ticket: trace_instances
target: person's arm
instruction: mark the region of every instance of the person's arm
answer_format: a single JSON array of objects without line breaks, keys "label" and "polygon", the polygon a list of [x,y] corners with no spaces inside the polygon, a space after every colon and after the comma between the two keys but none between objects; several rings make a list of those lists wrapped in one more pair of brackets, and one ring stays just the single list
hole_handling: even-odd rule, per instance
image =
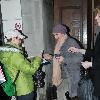
[{"label": "person's arm", "polygon": [[88,49],[84,50],[86,49],[82,49],[75,47],[70,47],[68,50],[68,52],[75,53],[77,53],[75,52],[83,54],[87,57],[93,57],[93,49]]},{"label": "person's arm", "polygon": [[[64,48],[66,49],[64,50],[62,51],[64,55],[63,55],[65,59],[64,58],[64,63],[68,64],[66,63],[73,63],[71,62],[75,63],[78,63],[82,61],[83,59],[83,55],[80,53],[76,53],[78,52],[72,53],[67,50],[71,47],[75,47],[80,49],[80,47],[78,43],[73,39],[71,39],[68,41],[67,42]],[[66,53],[65,51],[66,50]]]},{"label": "person's arm", "polygon": [[94,55],[93,51],[94,53],[93,49],[86,49],[85,56],[86,57],[93,57],[93,53]]},{"label": "person's arm", "polygon": [[67,50],[72,53],[73,53],[77,52],[83,54],[85,54],[86,50],[84,49],[82,49],[74,47],[71,47]]},{"label": "person's arm", "polygon": [[14,53],[12,57],[12,61],[14,66],[18,68],[17,69],[23,72],[23,73],[32,74],[32,75],[37,71],[40,66],[41,62],[41,58],[39,57],[33,57],[35,58],[31,61],[33,62],[31,63],[26,59],[25,59],[23,55],[19,53]]}]

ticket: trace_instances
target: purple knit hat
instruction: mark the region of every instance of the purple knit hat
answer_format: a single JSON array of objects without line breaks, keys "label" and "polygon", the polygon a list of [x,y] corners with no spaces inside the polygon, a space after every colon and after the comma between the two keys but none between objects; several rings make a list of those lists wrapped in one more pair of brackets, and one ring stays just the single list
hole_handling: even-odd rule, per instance
[{"label": "purple knit hat", "polygon": [[56,25],[53,29],[53,33],[59,33],[66,34],[68,31],[66,27],[63,25],[60,24]]}]

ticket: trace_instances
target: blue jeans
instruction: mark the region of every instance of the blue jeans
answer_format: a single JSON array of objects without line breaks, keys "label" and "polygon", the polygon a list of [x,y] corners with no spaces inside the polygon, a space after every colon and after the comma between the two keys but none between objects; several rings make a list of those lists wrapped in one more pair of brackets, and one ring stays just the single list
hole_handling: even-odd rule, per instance
[{"label": "blue jeans", "polygon": [[34,92],[32,92],[30,93],[25,95],[19,96],[17,96],[17,100],[33,100],[34,94]]}]

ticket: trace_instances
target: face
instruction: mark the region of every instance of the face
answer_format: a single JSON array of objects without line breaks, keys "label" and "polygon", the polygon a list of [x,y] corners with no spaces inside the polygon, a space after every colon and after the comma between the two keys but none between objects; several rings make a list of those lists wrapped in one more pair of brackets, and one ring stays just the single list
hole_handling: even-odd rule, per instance
[{"label": "face", "polygon": [[57,41],[59,41],[64,35],[65,34],[59,33],[54,33],[54,36]]},{"label": "face", "polygon": [[12,39],[12,43],[17,44],[15,45],[20,46],[22,43],[22,39],[18,37],[13,37]]},{"label": "face", "polygon": [[95,19],[97,22],[98,26],[100,26],[100,13],[97,13]]}]

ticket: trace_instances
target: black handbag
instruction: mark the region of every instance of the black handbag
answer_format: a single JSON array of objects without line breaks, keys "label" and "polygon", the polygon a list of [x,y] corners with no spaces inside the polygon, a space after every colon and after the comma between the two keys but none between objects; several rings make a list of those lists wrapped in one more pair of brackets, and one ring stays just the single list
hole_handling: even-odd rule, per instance
[{"label": "black handbag", "polygon": [[94,97],[93,90],[94,92],[94,87],[90,76],[89,75],[88,71],[87,71],[84,69],[81,73],[81,78],[79,82],[78,93],[79,98],[80,96],[80,100],[98,100],[98,99],[95,95]]},{"label": "black handbag", "polygon": [[57,87],[55,85],[49,84],[49,86],[47,88],[46,92],[47,96],[47,100],[50,100],[57,99]]}]

